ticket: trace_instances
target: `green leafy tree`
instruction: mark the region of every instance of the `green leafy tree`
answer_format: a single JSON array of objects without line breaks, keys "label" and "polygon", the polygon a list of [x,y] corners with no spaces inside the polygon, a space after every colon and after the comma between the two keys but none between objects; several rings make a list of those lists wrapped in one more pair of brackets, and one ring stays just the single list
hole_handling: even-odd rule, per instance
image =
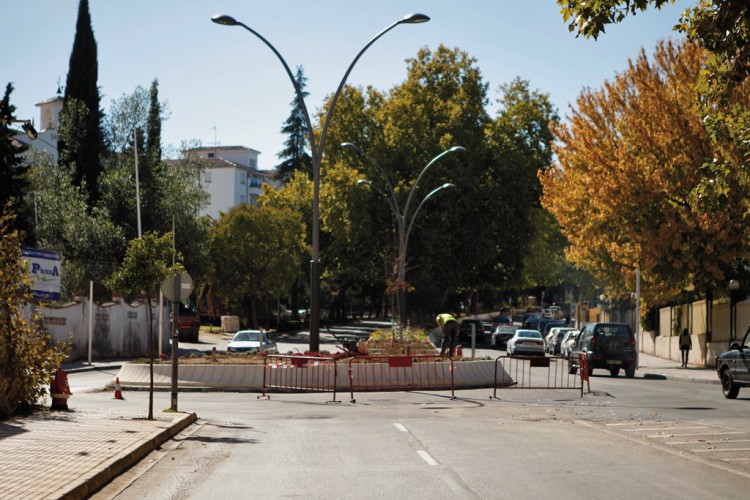
[{"label": "green leafy tree", "polygon": [[0,219],[0,311],[0,419],[4,419],[19,412],[31,409],[45,393],[54,373],[62,364],[70,344],[59,342],[53,345],[48,331],[36,320],[28,321],[24,316],[22,308],[31,302],[32,296],[30,291],[31,279],[27,268],[21,258],[21,235],[13,226],[13,216],[7,204]]},{"label": "green leafy tree", "polygon": [[286,209],[242,204],[231,209],[218,220],[210,230],[211,252],[215,275],[224,303],[229,303],[231,297],[239,297],[247,304],[253,326],[258,327],[257,303],[276,301],[280,297],[287,297],[297,275],[302,257],[307,249],[304,243],[304,227],[298,214]]},{"label": "green leafy tree", "polygon": [[[281,129],[281,133],[287,136],[283,150],[277,155],[282,162],[276,166],[276,176],[284,182],[288,181],[294,172],[303,171],[312,179],[312,159],[305,149],[308,144],[308,129],[304,114],[304,105],[296,95],[291,104],[292,111]],[[307,79],[304,75],[303,67],[298,65],[295,77],[296,81],[301,90],[302,98],[307,97],[309,93],[305,91]]]},{"label": "green leafy tree", "polygon": [[[491,262],[495,265],[494,271],[485,273],[492,282],[504,288],[522,288],[532,286],[547,286],[558,285],[560,278],[559,268],[552,272],[543,273],[529,267],[538,268],[537,263],[530,259],[531,255],[541,256],[540,251],[547,257],[562,254],[565,240],[558,237],[559,231],[556,224],[539,212],[541,191],[541,184],[538,177],[539,172],[545,171],[551,166],[553,136],[549,126],[559,121],[558,115],[547,94],[530,88],[529,83],[517,77],[511,83],[500,86],[499,111],[487,128],[488,159],[484,179],[488,191],[497,194],[493,203],[493,221],[487,229],[487,238],[494,243]],[[553,246],[531,250],[536,241],[540,246],[554,244]],[[559,257],[544,262],[560,264]]]},{"label": "green leafy tree", "polygon": [[87,289],[89,280],[94,281],[96,297],[103,298],[104,290],[101,285],[102,280],[111,273],[113,263],[119,260],[124,253],[126,242],[122,229],[113,223],[109,212],[99,206],[88,207],[86,192],[72,184],[72,170],[64,165],[54,165],[45,157],[40,157],[29,171],[30,186],[35,192],[35,202],[38,215],[37,231],[37,243],[39,248],[58,251],[61,255],[65,272],[62,276],[62,296],[70,299],[75,291]]},{"label": "green leafy tree", "polygon": [[557,0],[557,4],[561,7],[561,12],[564,21],[568,23],[569,32],[576,31],[578,35],[597,39],[600,34],[605,33],[605,27],[610,24],[622,22],[628,15],[634,16],[639,12],[644,12],[647,8],[652,7],[659,9],[666,4],[674,4],[676,0],[599,0],[594,2],[583,0]]},{"label": "green leafy tree", "polygon": [[[124,261],[118,270],[113,273],[105,282],[106,286],[113,291],[120,291],[132,295],[145,293],[148,306],[149,328],[148,332],[150,383],[148,419],[153,419],[153,362],[154,354],[152,296],[162,281],[179,273],[184,269],[180,264],[172,265],[172,261],[180,257],[174,253],[172,246],[172,234],[168,233],[161,236],[155,233],[148,232],[141,238],[134,239],[129,242]],[[178,352],[173,352],[172,356],[177,356]]]},{"label": "green leafy tree", "polygon": [[168,232],[173,230],[173,221],[177,249],[184,257],[183,263],[197,284],[208,269],[208,247],[206,235],[210,222],[208,218],[197,215],[206,202],[206,195],[199,183],[200,172],[205,168],[205,161],[193,152],[194,144],[182,144],[183,156],[178,160],[160,160],[160,131],[162,122],[169,116],[167,103],[158,101],[158,85],[154,80],[149,91],[139,86],[131,93],[125,94],[112,102],[105,124],[105,130],[114,149],[110,162],[102,177],[102,195],[100,206],[109,213],[114,224],[121,227],[128,240],[137,237],[134,142],[133,131],[137,130],[145,133],[138,134],[138,159],[142,226],[144,231]]},{"label": "green leafy tree", "polygon": [[73,180],[75,185],[80,186],[85,185],[88,193],[88,204],[92,204],[99,198],[99,177],[103,169],[102,158],[105,151],[103,136],[100,126],[102,114],[100,108],[100,96],[97,84],[98,74],[97,46],[91,24],[88,0],[80,0],[73,48],[71,54],[66,82],[63,108],[61,112],[58,146],[59,162],[74,166]]}]

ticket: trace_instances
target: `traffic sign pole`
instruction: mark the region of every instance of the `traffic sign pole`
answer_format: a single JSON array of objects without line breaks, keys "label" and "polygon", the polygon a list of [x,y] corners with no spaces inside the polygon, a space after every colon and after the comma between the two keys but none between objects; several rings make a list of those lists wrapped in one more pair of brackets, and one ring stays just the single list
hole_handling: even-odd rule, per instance
[{"label": "traffic sign pole", "polygon": [[174,277],[173,282],[174,287],[173,291],[172,310],[172,317],[173,321],[172,326],[172,369],[171,392],[171,405],[170,409],[175,412],[178,411],[178,403],[177,399],[178,389],[178,370],[179,348],[179,300],[181,288],[181,277],[179,274]]}]

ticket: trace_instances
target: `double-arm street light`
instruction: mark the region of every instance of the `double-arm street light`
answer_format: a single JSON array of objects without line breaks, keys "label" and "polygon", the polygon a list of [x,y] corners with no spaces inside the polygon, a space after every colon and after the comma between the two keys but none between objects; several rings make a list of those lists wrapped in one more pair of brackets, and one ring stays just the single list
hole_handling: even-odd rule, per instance
[{"label": "double-arm street light", "polygon": [[424,197],[409,218],[409,211],[417,186],[428,169],[446,155],[457,152],[466,152],[465,147],[455,146],[441,153],[432,159],[423,169],[412,186],[403,209],[401,209],[391,182],[389,178],[379,163],[368,157],[354,143],[342,143],[342,147],[353,149],[361,156],[374,164],[385,180],[387,193],[377,188],[368,180],[358,180],[357,184],[366,185],[380,192],[387,199],[396,221],[398,236],[398,251],[397,256],[399,321],[401,325],[405,324],[406,316],[406,260],[408,243],[411,230],[417,215],[426,201],[441,190],[455,188],[454,184],[446,183],[433,190]]},{"label": "double-arm street light", "polygon": [[312,235],[312,250],[310,284],[310,351],[319,351],[320,284],[319,279],[320,274],[319,265],[319,196],[320,170],[327,130],[339,96],[352,69],[364,52],[376,41],[390,30],[401,24],[415,24],[427,22],[431,19],[424,14],[414,13],[406,16],[388,26],[373,37],[358,53],[348,67],[333,96],[325,116],[319,138],[316,138],[313,126],[304,99],[302,91],[289,66],[277,49],[266,39],[250,27],[228,15],[219,15],[212,17],[212,21],[218,24],[242,27],[254,35],[273,51],[283,66],[294,87],[299,104],[303,111],[305,121],[308,131],[308,140],[310,144],[313,176]]}]

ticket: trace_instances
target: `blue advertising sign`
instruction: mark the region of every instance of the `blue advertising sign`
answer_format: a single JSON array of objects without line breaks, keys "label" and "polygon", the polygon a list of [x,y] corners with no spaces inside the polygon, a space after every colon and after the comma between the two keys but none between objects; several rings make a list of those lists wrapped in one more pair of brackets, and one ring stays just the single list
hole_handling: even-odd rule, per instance
[{"label": "blue advertising sign", "polygon": [[55,301],[60,301],[60,279],[61,269],[60,256],[57,252],[27,248],[22,248],[22,258],[28,262],[27,266],[32,279],[31,290],[35,299]]}]

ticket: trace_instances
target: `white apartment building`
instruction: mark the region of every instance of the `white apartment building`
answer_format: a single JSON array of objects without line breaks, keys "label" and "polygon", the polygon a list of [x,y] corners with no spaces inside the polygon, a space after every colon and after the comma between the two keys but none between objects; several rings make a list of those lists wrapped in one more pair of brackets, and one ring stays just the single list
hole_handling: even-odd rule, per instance
[{"label": "white apartment building", "polygon": [[19,132],[14,137],[14,139],[30,146],[30,152],[45,153],[51,157],[53,163],[56,163],[58,158],[57,146],[58,136],[59,114],[63,106],[63,97],[59,95],[36,104],[40,111],[40,118],[38,124],[34,126],[38,134],[37,139],[32,140],[23,133]]},{"label": "white apartment building", "polygon": [[[281,183],[275,180],[272,172],[257,170],[259,151],[241,146],[217,146],[203,147],[192,150],[209,161],[206,169],[201,176],[201,185],[208,195],[208,204],[199,214],[210,216],[213,220],[217,220],[232,207],[244,203],[257,204],[257,200],[262,191],[261,184],[266,183],[277,188],[281,187]],[[39,109],[39,126],[34,125],[39,135],[36,140],[32,140],[20,131],[14,135],[14,139],[30,146],[30,151],[49,154],[55,164],[58,158],[57,145],[58,138],[59,116],[63,106],[63,96],[59,95],[35,104]]]},{"label": "white apartment building", "polygon": [[243,203],[257,204],[257,200],[262,191],[261,187],[265,183],[280,188],[280,183],[274,179],[271,172],[257,170],[259,151],[241,146],[214,146],[197,148],[192,151],[209,160],[206,170],[201,174],[201,185],[208,195],[208,205],[201,211],[201,215],[207,215],[214,220],[218,220],[222,213],[226,213],[230,208]]}]

